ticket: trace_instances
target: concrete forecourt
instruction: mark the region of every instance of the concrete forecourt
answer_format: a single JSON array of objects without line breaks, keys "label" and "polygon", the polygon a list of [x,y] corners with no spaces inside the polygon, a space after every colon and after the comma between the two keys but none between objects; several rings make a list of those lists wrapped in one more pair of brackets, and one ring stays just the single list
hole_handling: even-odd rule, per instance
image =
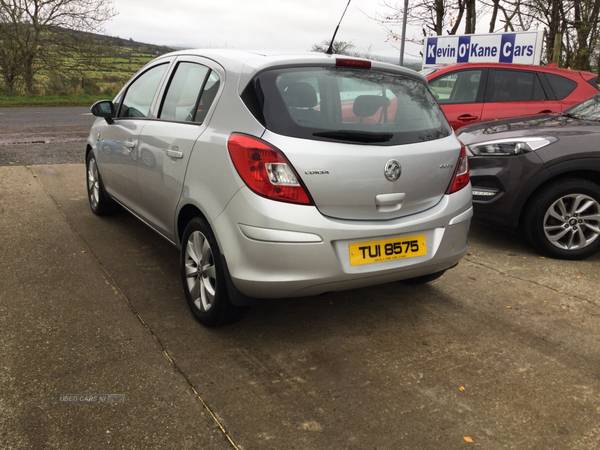
[{"label": "concrete forecourt", "polygon": [[62,164],[64,154],[76,155],[84,141],[75,139],[56,143],[0,144],[0,154],[20,154],[30,158],[37,145],[60,150],[55,157],[41,155],[34,165],[3,161],[0,170],[0,342],[2,353],[0,384],[0,448],[140,448],[267,449],[382,448],[459,449],[472,444],[488,449],[587,449],[600,447],[598,364],[600,360],[600,253],[583,261],[560,261],[539,257],[525,240],[474,221],[470,235],[470,251],[460,264],[433,283],[416,287],[397,283],[315,297],[260,301],[242,322],[219,329],[202,328],[192,317],[181,292],[177,250],[126,212],[105,219],[94,216],[87,205],[84,161]]}]

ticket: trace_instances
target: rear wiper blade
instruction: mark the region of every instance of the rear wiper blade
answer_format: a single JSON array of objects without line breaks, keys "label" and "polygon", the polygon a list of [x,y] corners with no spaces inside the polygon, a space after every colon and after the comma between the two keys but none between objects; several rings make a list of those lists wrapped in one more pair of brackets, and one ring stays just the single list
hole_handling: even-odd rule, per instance
[{"label": "rear wiper blade", "polygon": [[387,142],[391,140],[394,135],[393,133],[377,132],[356,131],[346,130],[339,130],[335,131],[326,131],[313,133],[313,136],[330,138],[340,140],[366,143]]}]

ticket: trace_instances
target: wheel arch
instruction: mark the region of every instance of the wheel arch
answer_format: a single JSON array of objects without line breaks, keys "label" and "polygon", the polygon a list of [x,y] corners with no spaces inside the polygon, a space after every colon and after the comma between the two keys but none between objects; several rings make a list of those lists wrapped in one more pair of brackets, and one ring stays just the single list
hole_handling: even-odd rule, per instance
[{"label": "wheel arch", "polygon": [[528,208],[539,192],[545,189],[550,185],[556,182],[567,179],[584,179],[599,185],[598,181],[600,178],[600,158],[587,158],[563,162],[549,167],[532,179],[519,195],[519,201],[514,203],[512,216],[517,219],[515,226],[521,227]]},{"label": "wheel arch", "polygon": [[84,157],[84,161],[87,161],[88,154],[93,152],[94,150],[92,146],[88,143],[87,142]]},{"label": "wheel arch", "polygon": [[[177,243],[180,248],[187,225],[193,218],[198,217],[204,220],[211,229],[213,228],[211,223],[203,213],[196,205],[188,203],[181,208],[178,214],[177,221]],[[230,301],[236,306],[241,307],[245,307],[253,305],[256,301],[256,299],[246,296],[239,291],[233,282],[225,255],[221,254],[221,256],[224,272],[226,287]],[[220,250],[221,246],[218,238],[213,229],[213,234],[219,248]]]},{"label": "wheel arch", "polygon": [[179,211],[177,218],[177,243],[179,247],[181,244],[184,232],[187,225],[192,219],[196,217],[200,217],[208,223],[209,223],[205,216],[198,207],[192,204],[185,204]]}]

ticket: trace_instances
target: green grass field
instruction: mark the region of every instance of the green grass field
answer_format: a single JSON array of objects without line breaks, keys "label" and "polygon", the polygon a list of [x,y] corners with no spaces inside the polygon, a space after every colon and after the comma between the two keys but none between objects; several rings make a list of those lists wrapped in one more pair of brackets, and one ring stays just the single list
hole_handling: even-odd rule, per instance
[{"label": "green grass field", "polygon": [[43,73],[36,77],[36,87],[37,95],[28,96],[24,95],[16,95],[10,96],[2,95],[2,84],[0,80],[0,108],[14,107],[63,106],[89,106],[99,99],[112,99],[130,78],[147,63],[154,59],[159,53],[156,46],[144,46],[146,51],[133,47],[119,46],[113,57],[103,59],[98,69],[85,73],[85,83],[79,79],[68,80],[53,78]]}]

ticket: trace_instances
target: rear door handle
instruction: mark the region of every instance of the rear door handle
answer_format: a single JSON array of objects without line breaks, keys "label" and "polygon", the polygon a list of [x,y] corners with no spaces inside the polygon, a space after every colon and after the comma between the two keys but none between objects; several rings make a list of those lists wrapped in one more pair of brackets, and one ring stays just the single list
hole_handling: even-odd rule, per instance
[{"label": "rear door handle", "polygon": [[129,149],[133,149],[135,146],[135,142],[133,140],[129,140],[124,142],[124,146]]},{"label": "rear door handle", "polygon": [[178,146],[177,148],[176,146],[171,149],[169,149],[166,151],[166,155],[171,158],[180,159],[184,158],[183,157],[183,152],[179,151]]},{"label": "rear door handle", "polygon": [[544,110],[542,111],[541,111],[537,114],[550,114],[554,112],[550,110]]},{"label": "rear door handle", "polygon": [[458,120],[462,122],[469,122],[473,121],[478,120],[478,116],[473,116],[469,114],[463,114],[465,115],[458,116],[457,119]]}]

